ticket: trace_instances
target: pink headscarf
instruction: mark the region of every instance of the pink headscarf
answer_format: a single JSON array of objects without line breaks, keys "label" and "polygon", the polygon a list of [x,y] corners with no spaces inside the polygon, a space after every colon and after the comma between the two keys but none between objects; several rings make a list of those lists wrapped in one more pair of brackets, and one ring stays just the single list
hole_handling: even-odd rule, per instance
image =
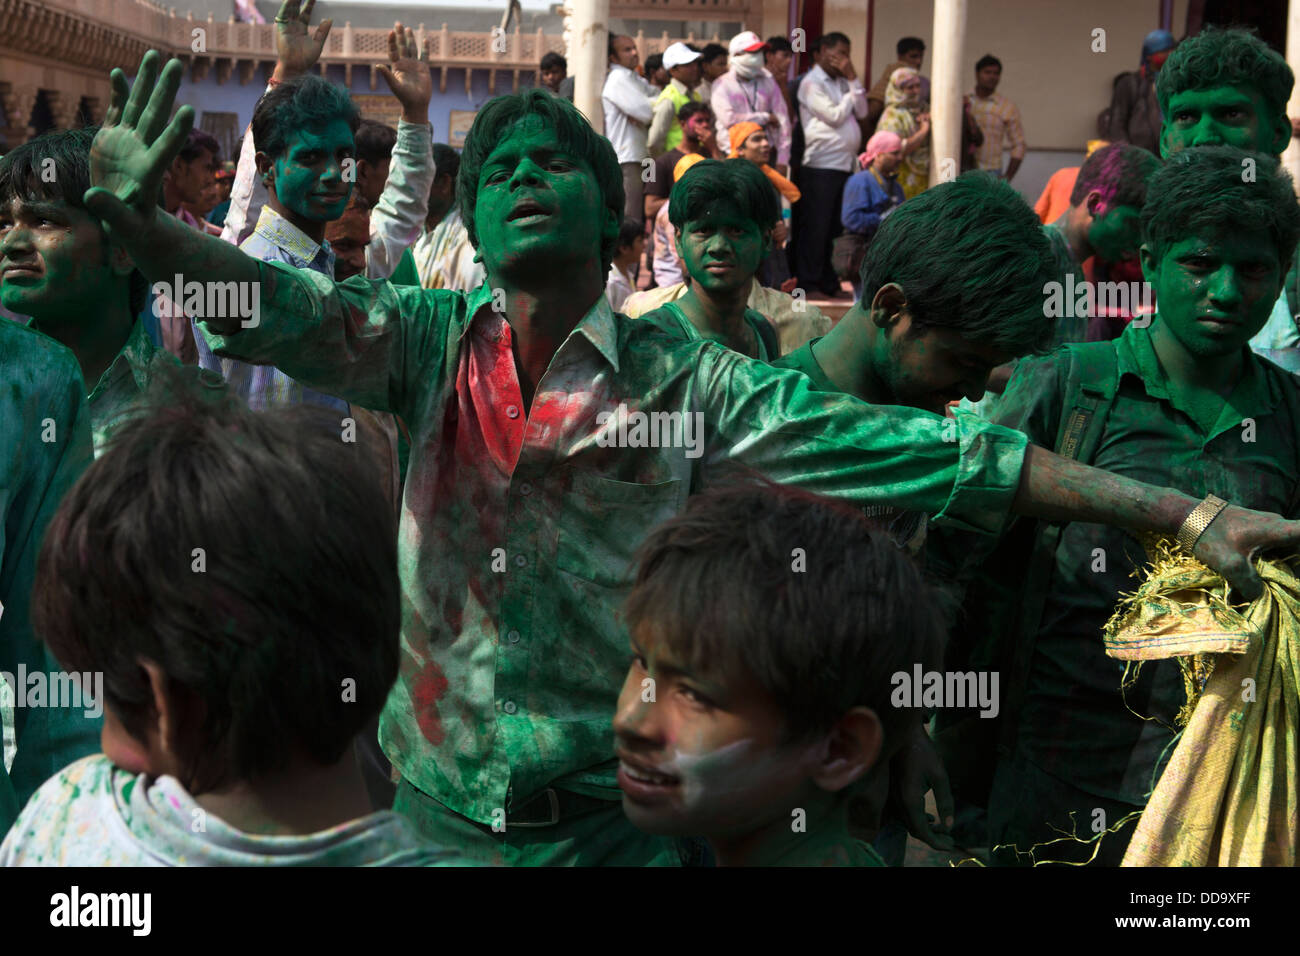
[{"label": "pink headscarf", "polygon": [[889,131],[877,131],[867,142],[865,152],[858,157],[861,169],[866,169],[878,155],[901,148],[902,140],[897,134]]}]

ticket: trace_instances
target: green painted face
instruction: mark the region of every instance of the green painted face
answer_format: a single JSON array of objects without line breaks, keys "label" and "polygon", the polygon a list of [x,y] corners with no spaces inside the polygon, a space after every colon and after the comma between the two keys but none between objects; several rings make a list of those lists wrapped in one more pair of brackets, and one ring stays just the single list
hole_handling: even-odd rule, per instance
[{"label": "green painted face", "polygon": [[276,197],[284,208],[308,221],[325,222],[335,220],[342,215],[354,187],[355,172],[344,179],[344,169],[353,165],[343,161],[355,159],[354,138],[348,125],[343,119],[337,119],[320,128],[299,130],[290,136],[284,153],[274,161],[274,182]]},{"label": "green painted face", "polygon": [[1192,237],[1171,245],[1157,263],[1146,245],[1142,247],[1143,270],[1156,293],[1160,323],[1193,355],[1208,357],[1229,354],[1243,347],[1266,323],[1284,283],[1284,270],[1272,239],[1265,231],[1249,231],[1211,238]]},{"label": "green painted face", "polygon": [[1114,263],[1134,259],[1141,244],[1141,215],[1139,210],[1131,206],[1118,206],[1094,218],[1088,229],[1087,242],[1104,262]]},{"label": "green painted face", "polygon": [[613,210],[607,207],[590,163],[562,146],[555,131],[538,116],[528,116],[510,128],[482,166],[479,174],[474,215],[479,250],[489,277],[529,274],[549,275],[555,282],[572,282],[563,267],[568,263],[599,263],[603,243],[616,238],[620,223]]},{"label": "green painted face", "polygon": [[1269,108],[1261,94],[1252,87],[1223,86],[1204,90],[1187,90],[1172,96],[1169,101],[1169,112],[1163,123],[1160,143],[1162,156],[1166,157],[1185,148],[1209,145],[1226,145],[1278,155],[1285,149],[1290,137],[1290,127],[1285,117],[1279,117]]},{"label": "green painted face", "polygon": [[86,304],[110,302],[115,275],[108,254],[110,248],[98,220],[85,211],[54,200],[31,202],[15,199],[0,206],[0,301],[11,311],[37,319],[58,320],[77,318],[92,322],[96,312]]},{"label": "green painted face", "polygon": [[756,271],[769,250],[769,238],[753,220],[743,215],[732,202],[718,201],[709,205],[700,217],[687,221],[676,239],[676,247],[693,281],[709,292],[727,292],[742,287],[748,288]]}]

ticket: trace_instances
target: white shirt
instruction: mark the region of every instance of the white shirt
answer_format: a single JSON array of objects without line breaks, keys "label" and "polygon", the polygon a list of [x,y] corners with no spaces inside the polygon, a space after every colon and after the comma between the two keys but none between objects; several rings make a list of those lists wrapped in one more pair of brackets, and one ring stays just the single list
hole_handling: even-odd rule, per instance
[{"label": "white shirt", "polygon": [[867,116],[866,91],[858,80],[849,81],[841,77],[833,79],[819,66],[815,66],[799,85],[798,96],[800,116],[805,136],[805,145],[802,163],[804,167],[836,170],[849,173],[854,172],[861,134],[857,119]]},{"label": "white shirt", "polygon": [[612,64],[602,91],[602,101],[604,112],[605,134],[614,148],[619,163],[638,162],[647,157],[647,132],[653,116],[652,90],[633,70],[618,64]]}]

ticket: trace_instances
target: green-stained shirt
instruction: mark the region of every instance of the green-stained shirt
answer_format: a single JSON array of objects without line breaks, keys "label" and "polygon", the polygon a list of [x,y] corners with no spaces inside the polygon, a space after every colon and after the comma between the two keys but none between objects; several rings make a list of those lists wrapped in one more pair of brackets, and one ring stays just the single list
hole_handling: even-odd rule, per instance
[{"label": "green-stained shirt", "polygon": [[[640,316],[641,320],[654,322],[667,331],[690,341],[719,341],[714,337],[704,335],[685,313],[676,302],[668,302],[657,308]],[[771,363],[776,356],[779,347],[775,330],[762,314],[746,307],[743,316],[744,321],[753,331],[758,344],[758,360]]]},{"label": "green-stained shirt", "polygon": [[512,353],[512,332],[486,284],[471,292],[414,289],[357,277],[342,283],[276,263],[260,263],[261,324],[226,337],[201,329],[221,354],[273,364],[305,384],[402,417],[413,435],[398,540],[403,599],[400,674],[381,717],[380,743],[406,780],[451,809],[482,823],[551,784],[614,800],[611,719],[629,661],[628,635],[619,616],[634,551],[652,526],[682,510],[688,495],[737,466],[837,498],[926,510],[959,527],[991,533],[1002,528],[1018,485],[1026,445],[1023,435],[964,417],[954,424],[922,411],[873,407],[844,396],[813,392],[804,376],[613,313],[602,294],[558,348],[526,409]]},{"label": "green-stained shirt", "polygon": [[[1209,432],[1203,431],[1175,393],[1152,345],[1149,329],[1130,325],[1115,342],[1072,345],[1043,357],[1022,359],[999,404],[995,421],[1022,431],[1036,444],[1053,447],[1059,429],[1072,351],[1113,347],[1119,376],[1117,392],[1091,465],[1153,485],[1173,487],[1198,498],[1212,493],[1234,504],[1295,518],[1300,512],[1300,379],[1243,348],[1244,372]],[[1105,656],[1101,631],[1121,595],[1136,589],[1135,571],[1146,564],[1144,549],[1128,532],[1108,526],[1076,522],[1064,526],[1035,643],[1024,706],[1018,716],[1020,747],[1028,759],[1042,769],[1093,795],[1143,805],[1172,737],[1173,718],[1186,699],[1179,666],[1171,660],[1144,663],[1134,684],[1121,693],[1124,663]],[[1013,547],[1005,541],[991,557],[968,553],[967,560],[1021,582],[1027,558],[1022,541]],[[967,591],[976,595],[997,589],[982,570]],[[938,544],[946,548],[951,539],[940,533]],[[1156,718],[1144,722],[1129,711]]]},{"label": "green-stained shirt", "polygon": [[[867,517],[886,524],[894,541],[916,558],[922,557],[927,531],[927,516],[924,512],[901,510],[891,505],[872,504],[863,506],[862,510]],[[813,351],[814,344],[820,341],[820,337],[811,340],[792,352],[772,362],[773,366],[797,370],[806,376],[816,391],[841,392],[825,372]]]},{"label": "green-stained shirt", "polygon": [[154,372],[161,366],[180,366],[179,361],[169,353],[155,347],[148,335],[142,321],[137,320],[123,348],[109,367],[101,376],[88,397],[95,457],[101,455],[114,428],[126,418],[133,406],[148,389]]},{"label": "green-stained shirt", "polygon": [[5,699],[2,721],[6,747],[17,746],[7,778],[0,760],[0,833],[9,826],[16,811],[44,781],[72,760],[99,749],[99,722],[85,717],[83,708],[40,706],[28,706],[30,682],[18,687],[18,673],[51,675],[62,670],[47,648],[32,632],[29,613],[37,552],[45,528],[65,494],[91,459],[91,441],[83,382],[74,355],[56,342],[12,322],[0,320],[0,531],[0,669],[9,687],[0,693]]}]

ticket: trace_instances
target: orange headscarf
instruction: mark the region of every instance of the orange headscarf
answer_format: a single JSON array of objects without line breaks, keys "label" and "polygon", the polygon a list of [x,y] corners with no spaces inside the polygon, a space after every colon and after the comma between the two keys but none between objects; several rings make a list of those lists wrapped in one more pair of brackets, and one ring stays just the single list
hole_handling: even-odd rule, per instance
[{"label": "orange headscarf", "polygon": [[[793,204],[801,197],[801,192],[791,181],[780,175],[777,171],[767,164],[763,164],[760,168],[780,194]],[[755,133],[764,130],[762,126],[753,122],[744,122],[733,125],[729,130],[729,135],[731,147],[730,157],[737,158],[740,149],[748,138]]]}]

